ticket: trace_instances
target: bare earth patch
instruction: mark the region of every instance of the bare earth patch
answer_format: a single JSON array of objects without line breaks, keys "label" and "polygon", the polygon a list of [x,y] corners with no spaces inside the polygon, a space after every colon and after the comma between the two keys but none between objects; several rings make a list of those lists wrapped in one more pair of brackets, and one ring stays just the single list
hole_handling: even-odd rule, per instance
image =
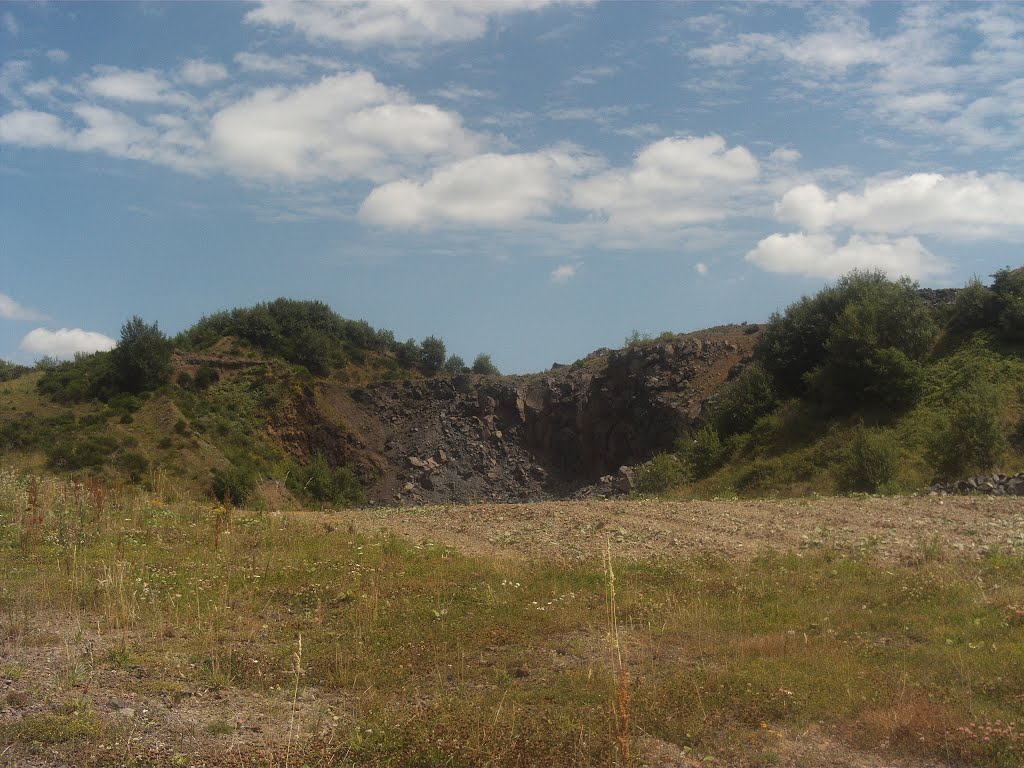
[{"label": "bare earth patch", "polygon": [[661,501],[551,502],[547,503],[345,510],[336,516],[362,529],[387,529],[414,541],[429,540],[449,545],[465,553],[576,560],[600,556],[610,539],[616,557],[647,558],[707,555],[747,559],[764,550],[791,551],[825,548],[862,552],[887,561],[900,561],[928,556],[981,556],[997,548],[1008,553],[1024,552],[1024,499],[976,497],[866,498],[669,502]]}]

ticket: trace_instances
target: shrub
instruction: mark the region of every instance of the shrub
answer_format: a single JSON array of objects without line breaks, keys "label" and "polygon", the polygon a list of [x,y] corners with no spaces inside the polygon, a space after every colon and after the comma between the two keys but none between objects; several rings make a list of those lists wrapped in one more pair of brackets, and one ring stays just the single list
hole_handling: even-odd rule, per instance
[{"label": "shrub", "polygon": [[298,496],[321,502],[340,505],[348,505],[366,502],[366,496],[358,477],[354,471],[346,466],[332,467],[320,453],[307,466],[294,468],[289,474],[287,484],[290,490]]},{"label": "shrub", "polygon": [[0,359],[0,383],[18,378],[31,370],[30,368]]},{"label": "shrub", "polygon": [[920,371],[918,363],[928,351],[936,331],[933,317],[917,292],[916,284],[906,279],[892,282],[882,272],[862,272],[854,271],[812,298],[804,298],[787,309],[784,315],[774,314],[757,346],[758,357],[782,394],[801,394],[813,388],[825,408],[844,409],[881,398],[890,406],[902,406],[914,401],[920,389]]},{"label": "shrub", "polygon": [[217,370],[206,364],[202,364],[197,371],[194,380],[194,385],[196,389],[201,391],[205,390],[215,383],[219,381],[220,376]]},{"label": "shrub", "polygon": [[996,297],[993,291],[981,283],[978,277],[973,277],[957,295],[954,301],[949,325],[953,330],[962,331],[975,330],[993,326],[997,318]]},{"label": "shrub", "polygon": [[59,362],[52,361],[42,368],[43,374],[37,384],[37,391],[49,397],[55,402],[67,404],[97,399],[106,400],[117,393],[116,373],[113,364],[111,352],[98,352],[91,355],[78,355],[73,361]]},{"label": "shrub", "polygon": [[998,389],[990,382],[976,374],[968,384],[954,393],[950,404],[938,421],[938,425],[929,439],[928,455],[940,476],[948,480],[958,479],[969,473],[990,471],[999,463],[1008,445],[1000,423],[1000,399]]},{"label": "shrub", "polygon": [[421,355],[421,351],[418,343],[411,338],[404,342],[399,344],[394,347],[394,352],[397,362],[404,368],[410,368],[420,363]]},{"label": "shrub", "polygon": [[92,469],[102,467],[118,447],[116,439],[105,435],[97,435],[78,440],[68,439],[61,440],[50,446],[47,452],[48,465],[53,469],[73,472],[84,469]]},{"label": "shrub", "polygon": [[482,353],[477,355],[473,362],[471,370],[475,374],[496,376],[500,374],[499,370],[492,361],[491,357],[486,354]]},{"label": "shrub", "polygon": [[720,435],[725,437],[750,431],[758,419],[774,410],[778,405],[772,380],[761,364],[753,363],[745,367],[737,379],[724,386],[716,395],[710,406],[708,421]]},{"label": "shrub", "polygon": [[110,354],[119,391],[137,393],[158,388],[168,381],[171,373],[171,342],[159,329],[156,323],[148,325],[138,316],[134,316],[122,326],[120,343]]},{"label": "shrub", "polygon": [[661,493],[690,481],[690,471],[687,465],[678,455],[671,453],[659,453],[639,467],[636,472],[636,488],[641,493]]},{"label": "shrub", "polygon": [[211,490],[214,497],[225,504],[244,505],[251,497],[256,487],[256,476],[252,470],[232,465],[226,470],[214,469]]},{"label": "shrub", "polygon": [[135,452],[127,452],[120,455],[116,462],[117,467],[125,473],[129,478],[130,482],[135,483],[140,482],[149,468],[149,460],[144,456]]},{"label": "shrub", "polygon": [[861,424],[854,429],[846,456],[839,470],[839,485],[843,490],[873,493],[881,487],[892,483],[899,469],[901,450],[897,437],[892,431],[881,429],[870,429]]},{"label": "shrub", "polygon": [[686,446],[685,457],[696,478],[708,477],[722,466],[727,457],[727,452],[716,429],[710,425],[706,425],[696,432],[691,443]]},{"label": "shrub", "polygon": [[421,343],[420,358],[420,363],[424,371],[430,373],[436,373],[443,367],[446,357],[446,352],[444,342],[440,339],[433,336],[429,336]]},{"label": "shrub", "polygon": [[446,361],[444,365],[444,371],[450,375],[455,376],[466,372],[469,370],[464,361],[460,356],[452,355]]}]

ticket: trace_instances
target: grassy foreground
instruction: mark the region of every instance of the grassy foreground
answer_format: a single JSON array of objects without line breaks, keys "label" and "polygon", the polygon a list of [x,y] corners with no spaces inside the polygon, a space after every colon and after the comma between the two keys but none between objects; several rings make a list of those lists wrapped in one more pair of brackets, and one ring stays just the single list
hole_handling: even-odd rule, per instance
[{"label": "grassy foreground", "polygon": [[882,566],[866,551],[765,552],[750,560],[700,559],[624,561],[582,563],[469,557],[429,541],[413,545],[387,532],[352,530],[343,513],[316,519],[228,511],[199,502],[165,505],[143,496],[0,472],[0,745],[0,766],[62,760],[73,765],[222,766],[490,766],[643,764],[651,743],[672,745],[679,759],[706,765],[771,765],[785,762],[782,746],[815,727],[852,748],[973,765],[1010,766],[1024,763],[1024,561],[993,551],[981,560],[944,557],[941,546],[926,547],[903,564]]}]

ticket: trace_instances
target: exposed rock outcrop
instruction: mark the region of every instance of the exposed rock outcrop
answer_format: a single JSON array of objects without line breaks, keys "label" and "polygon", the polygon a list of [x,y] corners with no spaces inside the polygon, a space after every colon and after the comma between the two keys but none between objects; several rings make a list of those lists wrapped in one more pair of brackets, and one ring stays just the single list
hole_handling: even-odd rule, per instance
[{"label": "exposed rock outcrop", "polygon": [[[737,326],[592,355],[577,363],[531,377],[489,377],[470,375],[407,381],[382,381],[358,388],[323,383],[317,392],[318,410],[339,426],[336,432],[320,427],[287,438],[299,446],[333,444],[332,454],[356,464],[370,481],[370,499],[386,503],[447,503],[486,500],[517,501],[567,497],[592,484],[596,495],[607,495],[629,491],[629,466],[645,461],[658,451],[668,449],[693,426],[705,401],[752,348],[758,334]],[[311,424],[317,420],[308,414],[296,423]]]}]

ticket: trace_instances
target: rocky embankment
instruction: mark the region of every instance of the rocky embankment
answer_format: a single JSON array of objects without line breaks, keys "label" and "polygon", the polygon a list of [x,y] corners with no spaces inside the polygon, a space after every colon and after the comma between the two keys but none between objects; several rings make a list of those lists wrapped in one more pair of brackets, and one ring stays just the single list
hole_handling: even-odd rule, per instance
[{"label": "rocky embankment", "polygon": [[734,326],[595,354],[571,366],[556,366],[544,374],[526,377],[488,377],[467,375],[410,381],[381,381],[356,389],[325,386],[317,393],[321,410],[332,415],[347,437],[335,437],[346,460],[364,468],[373,502],[409,504],[485,501],[528,501],[567,497],[597,483],[597,494],[628,488],[629,475],[618,468],[634,465],[671,446],[694,425],[706,400],[748,360],[759,329],[755,326]]},{"label": "rocky embankment", "polygon": [[1024,471],[1015,475],[998,474],[973,476],[959,481],[947,483],[936,483],[927,489],[930,495],[958,495],[985,494],[995,496],[1024,496]]}]

